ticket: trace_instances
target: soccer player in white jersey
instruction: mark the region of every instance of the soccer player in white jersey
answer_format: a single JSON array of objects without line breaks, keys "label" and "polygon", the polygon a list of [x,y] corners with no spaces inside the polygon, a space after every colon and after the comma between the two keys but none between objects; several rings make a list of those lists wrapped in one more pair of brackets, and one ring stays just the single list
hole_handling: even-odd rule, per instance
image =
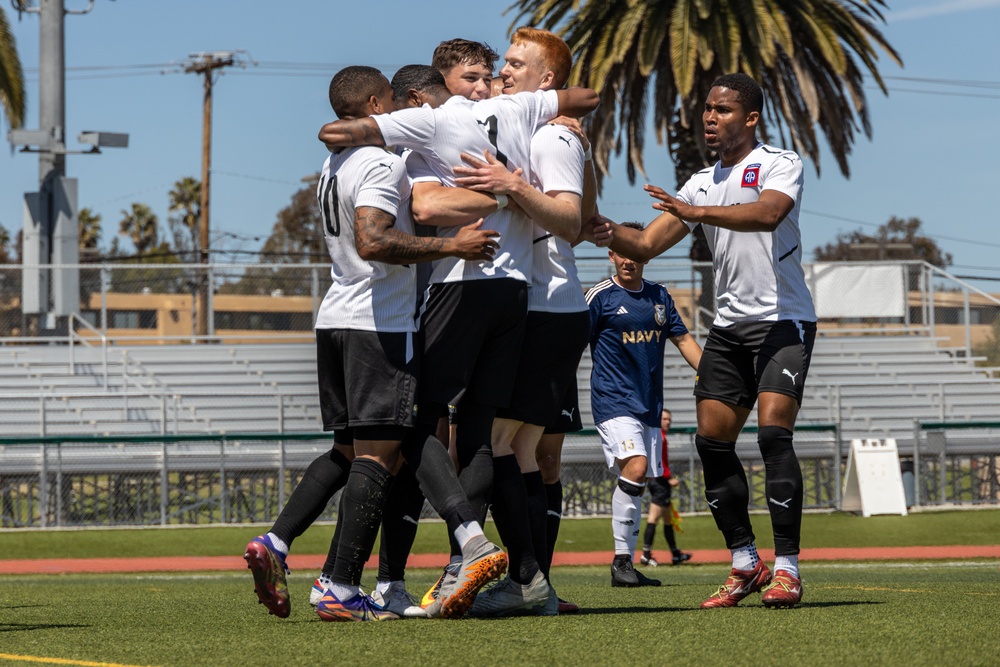
[{"label": "soccer player in white jersey", "polygon": [[[744,73],[720,76],[711,87],[703,111],[706,145],[719,154],[719,163],[694,175],[674,198],[651,184],[644,188],[658,201],[653,207],[663,212],[642,232],[614,226],[611,249],[642,262],[673,246],[698,224],[702,224],[712,251],[716,285],[717,315],[706,342],[695,388],[698,428],[696,444],[703,466],[708,504],[733,556],[731,576],[701,607],[732,607],[752,592],[763,590],[763,604],[770,607],[791,607],[802,599],[802,587],[798,569],[803,490],[801,471],[793,447],[793,433],[816,333],[816,314],[802,271],[799,220],[803,179],[801,160],[796,153],[764,144],[756,139],[756,127],[763,109],[763,93],[759,85]],[[758,442],[765,466],[765,487],[775,544],[774,575],[758,557],[748,512],[749,492],[745,474],[734,444],[755,403],[758,407]]]},{"label": "soccer player in white jersey", "polygon": [[[548,536],[549,515],[561,516],[562,502],[559,472],[561,438],[552,439],[552,448],[539,458],[535,451],[546,427],[556,422],[563,411],[579,416],[575,373],[588,338],[589,317],[572,247],[579,237],[581,216],[591,218],[596,197],[596,180],[579,137],[562,124],[546,124],[533,133],[530,151],[530,183],[487,155],[487,162],[465,155],[466,166],[455,168],[457,185],[509,196],[534,222],[532,280],[529,291],[526,331],[510,406],[498,411],[493,430],[494,480],[493,516],[511,561],[507,579],[477,596],[471,615],[495,616],[532,611],[543,613],[578,611],[578,606],[559,600],[552,590],[546,600],[544,580],[549,579],[554,536]],[[505,94],[564,88],[573,63],[569,48],[561,38],[550,31],[521,26],[513,34],[499,74]],[[510,493],[525,494],[526,507]],[[539,459],[551,465],[542,473]]]},{"label": "soccer player in white jersey", "polygon": [[[532,256],[532,223],[523,213],[506,208],[507,196],[477,195],[490,201],[497,211],[487,217],[487,226],[500,232],[500,247],[492,263],[445,259],[435,263],[422,320],[425,337],[425,363],[431,371],[422,380],[419,401],[418,426],[431,433],[448,405],[460,405],[457,420],[457,448],[460,479],[470,500],[483,517],[491,497],[493,474],[491,435],[496,409],[509,405],[524,329]],[[420,154],[426,165],[426,174],[413,180],[437,180],[437,186],[454,184],[453,166],[461,163],[462,152],[481,156],[487,151],[512,168],[529,169],[529,142],[536,128],[560,114],[579,116],[597,108],[597,94],[588,89],[573,89],[500,97],[473,103],[465,98],[442,96],[440,106],[405,110],[373,118],[325,125],[319,138],[330,147],[363,143],[404,146]],[[414,184],[414,215],[421,206],[418,183]],[[441,227],[440,236],[452,236],[459,227]]]},{"label": "soccer player in white jersey", "polygon": [[[666,342],[670,340],[693,369],[697,369],[702,356],[701,348],[688,331],[677,312],[672,299],[664,286],[643,279],[644,265],[609,250],[609,257],[615,268],[614,276],[597,284],[587,293],[590,321],[590,345],[593,364],[591,379],[591,407],[608,466],[619,475],[612,499],[612,528],[616,553],[610,568],[614,587],[660,586],[660,580],[651,579],[634,569],[633,560],[642,516],[641,504],[647,481],[662,475],[660,417],[663,404],[663,360]],[[635,230],[641,229],[641,224],[627,221],[622,227]]]}]

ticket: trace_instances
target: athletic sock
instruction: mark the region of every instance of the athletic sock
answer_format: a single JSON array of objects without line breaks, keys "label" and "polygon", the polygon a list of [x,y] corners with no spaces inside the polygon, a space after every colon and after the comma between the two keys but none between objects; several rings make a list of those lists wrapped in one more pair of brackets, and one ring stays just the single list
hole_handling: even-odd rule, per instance
[{"label": "athletic sock", "polygon": [[524,483],[527,494],[528,516],[533,551],[535,559],[546,578],[549,578],[551,563],[551,555],[548,548],[549,541],[547,534],[548,525],[546,489],[540,471],[533,471],[523,475]]},{"label": "athletic sock", "polygon": [[493,513],[502,517],[501,521],[506,527],[505,545],[507,549],[509,561],[509,575],[514,582],[527,585],[540,569],[534,554],[528,516],[527,494],[524,484],[524,479],[514,454],[494,458],[493,464],[494,477],[493,490]]},{"label": "athletic sock", "polygon": [[793,433],[785,428],[773,426],[761,426],[758,431],[758,444],[763,458],[765,469],[765,492],[769,509],[774,539],[775,554],[794,555],[799,554],[803,496],[803,483],[801,469],[793,447]]},{"label": "athletic sock", "polygon": [[271,530],[286,545],[285,554],[289,550],[293,540],[302,534],[323,512],[336,492],[343,488],[347,481],[352,463],[338,450],[332,449],[311,462],[280,513]]},{"label": "athletic sock", "polygon": [[382,581],[404,580],[407,560],[416,536],[420,516],[425,500],[410,466],[405,462],[390,485],[384,506],[379,556],[378,579]]},{"label": "athletic sock", "polygon": [[280,552],[283,557],[287,557],[289,550],[289,545],[285,543],[282,539],[277,536],[272,532],[268,532],[267,535],[276,551]]},{"label": "athletic sock", "polygon": [[641,502],[645,484],[639,484],[620,477],[613,493],[612,500],[613,533],[616,555],[625,555],[632,559],[638,539],[639,525],[641,518]]},{"label": "athletic sock", "polygon": [[357,458],[353,464],[349,480],[345,488],[343,505],[347,516],[340,519],[343,523],[333,575],[334,583],[359,586],[365,563],[370,556],[377,536],[386,494],[391,478],[388,471],[377,462],[366,458]]},{"label": "athletic sock", "polygon": [[760,560],[754,542],[748,545],[736,548],[730,550],[732,557],[732,568],[739,570],[751,570],[755,568]]},{"label": "athletic sock", "polygon": [[[456,542],[463,557],[470,554],[470,543],[473,547],[481,542],[472,542],[475,538],[482,537],[486,539],[481,527],[479,523],[474,521],[461,523],[453,532]],[[452,554],[453,561],[456,554]]]},{"label": "athletic sock", "polygon": [[779,570],[784,570],[793,576],[797,578],[799,577],[798,563],[798,555],[783,555],[781,556],[776,556],[774,566],[775,571]]},{"label": "athletic sock", "polygon": [[749,489],[744,468],[735,451],[735,442],[722,441],[697,435],[695,439],[697,450],[703,466],[705,486],[705,495],[718,528],[722,532],[728,548],[733,549],[747,545],[753,542],[755,538],[749,516]]},{"label": "athletic sock", "polygon": [[643,549],[644,555],[650,553],[655,537],[656,524],[647,523],[643,535]]},{"label": "athletic sock", "polygon": [[546,533],[548,562],[551,564],[559,532],[563,507],[563,487],[560,480],[550,484],[546,484],[545,488],[547,509],[546,514]]},{"label": "athletic sock", "polygon": [[669,519],[667,519],[667,523],[664,524],[664,533],[665,539],[672,553],[679,555],[680,551],[677,546],[673,526],[669,523]]},{"label": "athletic sock", "polygon": [[339,601],[344,602],[349,600],[359,594],[360,590],[360,585],[340,584],[335,582],[330,585],[329,589]]}]

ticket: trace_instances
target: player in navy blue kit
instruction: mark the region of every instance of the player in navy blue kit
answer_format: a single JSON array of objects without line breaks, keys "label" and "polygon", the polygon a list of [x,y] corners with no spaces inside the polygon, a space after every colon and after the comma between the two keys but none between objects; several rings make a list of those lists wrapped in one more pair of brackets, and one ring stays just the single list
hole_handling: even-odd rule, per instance
[{"label": "player in navy blue kit", "polygon": [[[609,250],[609,257],[617,269],[614,276],[595,285],[587,294],[591,320],[590,346],[593,363],[591,379],[591,400],[593,417],[601,438],[608,467],[619,472],[619,480],[612,498],[612,523],[616,554],[611,567],[613,587],[659,586],[661,582],[646,577],[633,568],[633,559],[642,517],[641,502],[647,479],[662,476],[660,416],[663,405],[663,356],[667,340],[674,344],[691,367],[697,369],[702,350],[682,321],[666,288],[642,278],[644,266]],[[627,227],[642,229],[640,223],[622,223]]]}]

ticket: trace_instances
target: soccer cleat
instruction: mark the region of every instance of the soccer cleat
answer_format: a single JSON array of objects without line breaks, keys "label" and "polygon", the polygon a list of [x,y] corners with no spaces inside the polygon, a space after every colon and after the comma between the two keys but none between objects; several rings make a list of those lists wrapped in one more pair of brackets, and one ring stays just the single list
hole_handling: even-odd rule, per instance
[{"label": "soccer cleat", "polygon": [[321,583],[320,579],[316,579],[313,584],[310,592],[309,603],[314,608],[318,605],[325,592],[325,588]]},{"label": "soccer cleat", "polygon": [[628,587],[661,586],[660,580],[652,579],[647,577],[640,572],[634,569],[631,558],[627,555],[616,555],[611,566],[612,580],[612,587]]},{"label": "soccer cleat", "polygon": [[652,556],[649,552],[643,552],[640,561],[642,565],[652,567],[656,567],[660,564]]},{"label": "soccer cleat", "polygon": [[426,616],[433,618],[441,617],[442,603],[443,603],[440,593],[445,581],[449,579],[453,581],[457,575],[461,567],[461,561],[456,561],[448,564],[436,582],[424,595],[420,603],[421,608],[424,610]]},{"label": "soccer cleat", "polygon": [[469,545],[469,555],[463,558],[459,572],[453,579],[446,578],[439,593],[442,599],[441,616],[445,618],[458,618],[464,615],[473,604],[477,594],[482,587],[503,575],[507,568],[508,560],[502,549],[480,535],[475,546]]},{"label": "soccer cleat", "polygon": [[672,565],[677,565],[681,564],[690,560],[692,556],[690,553],[686,553],[678,551],[672,554]]},{"label": "soccer cleat", "polygon": [[322,620],[332,622],[354,622],[398,620],[399,616],[392,612],[381,608],[373,601],[371,597],[361,592],[345,601],[339,600],[331,590],[327,589],[317,605],[316,612]]},{"label": "soccer cleat", "polygon": [[739,602],[750,594],[762,590],[771,580],[771,572],[763,561],[759,561],[756,567],[751,570],[744,570],[732,569],[730,575],[724,584],[719,587],[718,591],[701,604],[701,608],[735,607]]},{"label": "soccer cleat", "polygon": [[374,592],[371,597],[374,602],[383,609],[390,611],[401,617],[426,617],[427,613],[421,607],[417,599],[406,590],[404,581],[392,581],[384,592]]},{"label": "soccer cleat", "polygon": [[468,612],[470,616],[481,617],[494,617],[524,615],[557,615],[557,606],[548,614],[544,614],[550,597],[551,588],[542,573],[539,570],[528,584],[519,584],[508,576],[493,586],[482,590],[475,598],[474,602]]},{"label": "soccer cleat", "polygon": [[287,618],[290,613],[290,606],[286,578],[287,569],[284,556],[274,548],[269,538],[265,535],[256,537],[246,545],[244,557],[252,573],[255,585],[254,589],[260,603],[265,605],[270,613],[281,618]]},{"label": "soccer cleat", "polygon": [[802,600],[802,586],[801,579],[782,569],[775,571],[771,583],[763,589],[762,601],[765,607],[774,608],[792,608]]},{"label": "soccer cleat", "polygon": [[561,598],[558,598],[558,614],[572,614],[579,613],[581,610],[580,606],[574,603],[565,600]]}]

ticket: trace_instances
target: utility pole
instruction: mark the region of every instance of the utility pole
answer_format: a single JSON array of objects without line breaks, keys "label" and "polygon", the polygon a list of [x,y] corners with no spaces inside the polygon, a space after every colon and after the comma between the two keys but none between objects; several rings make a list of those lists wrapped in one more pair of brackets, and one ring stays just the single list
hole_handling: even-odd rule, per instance
[{"label": "utility pole", "polygon": [[215,71],[234,65],[234,54],[230,52],[210,52],[189,55],[193,61],[184,68],[185,73],[203,74],[204,78],[202,153],[202,167],[200,207],[200,262],[204,268],[199,278],[199,306],[197,316],[197,335],[201,337],[207,336],[209,332],[209,300],[211,291],[208,278],[208,265],[210,261],[210,190],[212,99]]},{"label": "utility pole", "polygon": [[91,0],[84,10],[66,10],[64,0],[39,0],[37,7],[27,0],[11,0],[18,12],[37,13],[40,19],[39,60],[39,130],[9,130],[8,139],[12,145],[21,147],[21,152],[39,153],[39,191],[25,194],[23,250],[22,312],[26,331],[54,331],[58,328],[57,318],[68,318],[80,309],[79,278],[79,244],[77,222],[77,180],[66,177],[66,155],[100,153],[100,147],[128,147],[128,134],[84,131],[77,139],[92,146],[89,150],[67,150],[65,119],[65,14],[89,14],[95,3]]}]

